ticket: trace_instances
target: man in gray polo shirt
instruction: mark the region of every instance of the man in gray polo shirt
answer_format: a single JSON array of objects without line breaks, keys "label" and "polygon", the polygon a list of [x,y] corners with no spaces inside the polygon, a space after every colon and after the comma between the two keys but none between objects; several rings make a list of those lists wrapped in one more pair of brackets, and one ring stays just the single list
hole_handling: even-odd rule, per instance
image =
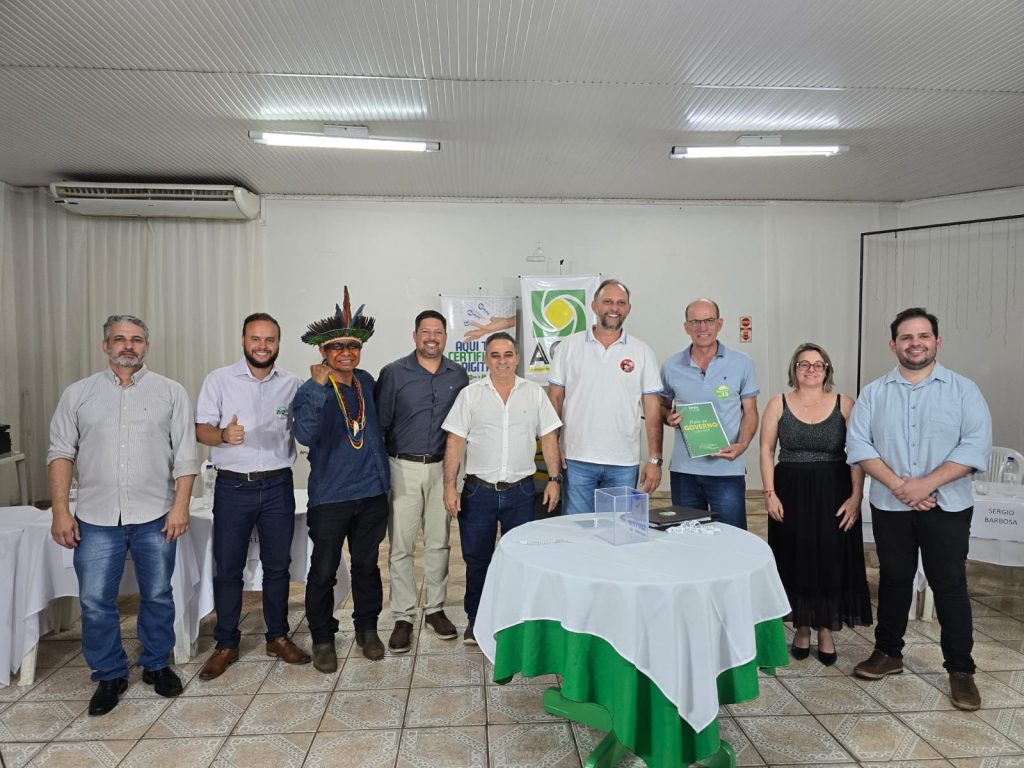
[{"label": "man in gray polo shirt", "polygon": [[388,645],[393,653],[404,653],[410,649],[416,610],[417,595],[414,567],[414,551],[421,526],[423,531],[425,586],[424,607],[425,623],[442,639],[454,639],[458,633],[443,611],[447,593],[450,519],[444,508],[442,463],[447,435],[441,427],[458,394],[469,383],[465,370],[445,357],[446,319],[435,310],[425,310],[416,317],[413,338],[416,347],[413,352],[387,365],[381,370],[375,389],[376,404],[389,458],[391,475],[391,511],[388,527],[389,543],[390,603],[395,623]]},{"label": "man in gray polo shirt", "polygon": [[[102,348],[110,360],[108,368],[70,385],[62,395],[51,422],[48,467],[53,509],[52,537],[59,545],[73,550],[82,614],[82,650],[98,686],[88,706],[89,715],[100,716],[112,710],[128,687],[129,664],[122,642],[117,597],[127,553],[131,553],[141,597],[138,614],[138,637],[144,647],[136,663],[143,668],[142,680],[162,696],[173,697],[182,693],[182,683],[168,662],[174,643],[174,605],[171,584],[176,555],[176,540],[188,530],[190,497],[198,465],[191,404],[182,385],[147,369],[143,362],[149,347],[148,329],[142,319],[129,315],[112,315],[104,323]],[[80,489],[76,509],[70,510],[69,491],[76,464]]]}]

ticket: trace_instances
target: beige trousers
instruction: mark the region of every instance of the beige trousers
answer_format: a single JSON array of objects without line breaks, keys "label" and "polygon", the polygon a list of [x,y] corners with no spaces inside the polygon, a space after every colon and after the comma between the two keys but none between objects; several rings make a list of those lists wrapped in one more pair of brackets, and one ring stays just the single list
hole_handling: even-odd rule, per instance
[{"label": "beige trousers", "polygon": [[428,615],[443,609],[447,594],[450,546],[449,542],[450,518],[444,509],[443,496],[443,463],[423,464],[416,462],[390,458],[391,482],[390,502],[391,506],[388,528],[389,544],[390,604],[395,622],[402,620],[415,623],[417,598],[414,554],[419,532],[423,530],[425,583],[423,611]]}]

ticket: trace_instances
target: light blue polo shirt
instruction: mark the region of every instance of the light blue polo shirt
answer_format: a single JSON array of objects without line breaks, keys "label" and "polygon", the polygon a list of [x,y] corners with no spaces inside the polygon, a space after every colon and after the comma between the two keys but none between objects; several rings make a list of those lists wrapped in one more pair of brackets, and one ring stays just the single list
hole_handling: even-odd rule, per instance
[{"label": "light blue polo shirt", "polygon": [[[663,398],[683,403],[713,402],[726,435],[732,444],[738,440],[742,415],[742,400],[758,396],[759,392],[752,360],[744,353],[729,349],[719,340],[717,352],[705,374],[691,358],[692,345],[668,358],[661,367]],[[675,432],[674,445],[670,467],[671,472],[711,476],[744,476],[746,463],[741,459],[730,461],[724,458],[702,457],[694,459],[690,457],[682,437],[682,432],[677,428]]]}]

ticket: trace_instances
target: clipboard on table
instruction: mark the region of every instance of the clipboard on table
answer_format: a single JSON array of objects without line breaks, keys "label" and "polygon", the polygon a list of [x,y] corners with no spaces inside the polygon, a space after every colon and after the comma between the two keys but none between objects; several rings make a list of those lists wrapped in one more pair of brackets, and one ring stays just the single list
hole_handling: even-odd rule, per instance
[{"label": "clipboard on table", "polygon": [[717,513],[683,506],[672,505],[672,506],[660,509],[650,509],[649,514],[649,527],[660,530],[672,527],[691,520],[702,523],[715,521],[718,517]]}]

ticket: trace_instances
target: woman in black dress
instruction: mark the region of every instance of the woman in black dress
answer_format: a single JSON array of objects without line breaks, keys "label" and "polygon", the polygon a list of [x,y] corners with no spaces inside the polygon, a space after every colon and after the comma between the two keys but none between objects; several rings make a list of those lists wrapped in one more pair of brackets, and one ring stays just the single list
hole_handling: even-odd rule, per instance
[{"label": "woman in black dress", "polygon": [[[872,619],[865,569],[860,514],[864,477],[861,468],[847,466],[845,450],[846,423],[855,401],[843,394],[833,394],[833,369],[826,351],[814,343],[800,344],[790,360],[788,381],[792,391],[771,397],[762,418],[760,438],[760,462],[768,521],[768,540],[791,605],[795,634],[791,653],[799,660],[809,656],[811,628],[818,629],[818,659],[825,665],[834,664],[837,657],[832,633],[846,626],[871,625]],[[777,442],[780,447],[779,464],[774,463]]]}]

